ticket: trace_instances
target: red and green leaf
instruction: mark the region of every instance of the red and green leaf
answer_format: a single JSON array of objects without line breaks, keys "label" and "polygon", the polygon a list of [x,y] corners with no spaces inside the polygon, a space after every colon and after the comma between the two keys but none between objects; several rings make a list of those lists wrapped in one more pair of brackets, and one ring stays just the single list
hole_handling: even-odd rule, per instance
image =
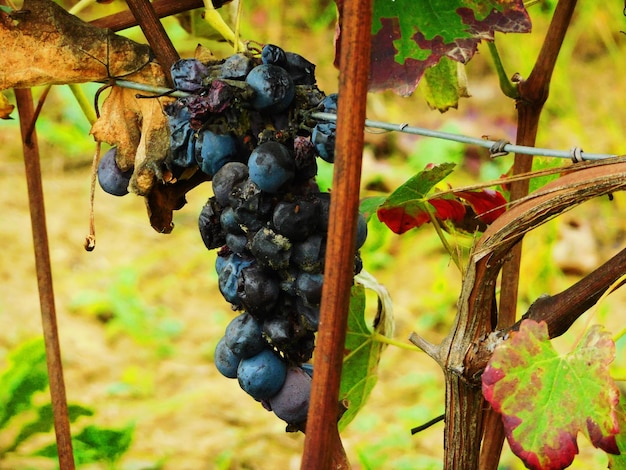
[{"label": "red and green leaf", "polygon": [[[372,68],[370,76],[370,86],[372,90],[391,89],[402,95],[409,95],[415,90],[426,69],[435,65],[443,56],[464,64],[472,58],[481,40],[493,40],[495,32],[522,33],[531,31],[531,23],[522,0],[448,0],[444,2],[433,0],[374,0],[372,30]],[[342,0],[335,0],[341,13]]]},{"label": "red and green leaf", "polygon": [[506,200],[498,191],[487,189],[472,191],[455,191],[444,194],[427,195],[436,185],[452,172],[454,164],[446,163],[441,165],[431,166],[411,178],[397,189],[383,202],[378,198],[368,200],[366,206],[369,213],[373,213],[375,204],[378,204],[377,214],[380,221],[386,224],[394,233],[401,234],[413,228],[417,228],[430,221],[432,216],[442,222],[447,222],[458,229],[472,231],[482,228],[493,221],[506,210]]},{"label": "red and green leaf", "polygon": [[615,437],[619,430],[617,415],[619,392],[609,373],[609,365],[614,359],[615,347],[610,335],[597,325],[589,329],[574,350],[564,355],[559,355],[553,348],[549,340],[547,325],[527,320],[522,323],[519,331],[512,333],[510,338],[497,347],[482,376],[484,397],[496,411],[502,414],[505,431],[511,449],[530,469],[553,470],[569,467],[578,451],[576,437],[578,432],[585,434],[595,446],[613,454],[619,453]]},{"label": "red and green leaf", "polygon": [[614,470],[626,470],[626,397],[622,394],[620,397],[620,401],[618,413],[617,413],[620,432],[616,437],[617,445],[622,454],[619,455],[613,455],[609,456],[609,469]]}]

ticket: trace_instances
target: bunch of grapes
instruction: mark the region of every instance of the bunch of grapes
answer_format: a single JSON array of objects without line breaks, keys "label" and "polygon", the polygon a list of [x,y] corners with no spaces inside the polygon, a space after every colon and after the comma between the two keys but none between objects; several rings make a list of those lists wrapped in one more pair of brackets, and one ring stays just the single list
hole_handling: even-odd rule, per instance
[{"label": "bunch of grapes", "polygon": [[[215,365],[224,376],[237,379],[243,390],[292,426],[299,426],[306,420],[313,368],[307,362],[312,358],[318,326],[330,201],[330,193],[321,191],[316,181],[318,156],[331,164],[334,160],[335,124],[312,121],[309,116],[312,111],[337,112],[337,94],[326,95],[316,87],[315,66],[303,57],[272,45],[265,45],[258,55],[239,53],[221,61],[206,63],[193,59],[179,60],[171,70],[176,89],[190,93],[164,108],[169,120],[171,151],[165,165],[175,178],[183,179],[194,172],[203,171],[212,179],[213,194],[199,214],[200,235],[209,250],[217,249],[216,269],[221,294],[239,314],[228,326],[215,351]],[[358,273],[362,267],[359,250],[366,238],[367,226],[364,218],[359,216],[354,272]],[[112,186],[111,191],[124,192]]]}]

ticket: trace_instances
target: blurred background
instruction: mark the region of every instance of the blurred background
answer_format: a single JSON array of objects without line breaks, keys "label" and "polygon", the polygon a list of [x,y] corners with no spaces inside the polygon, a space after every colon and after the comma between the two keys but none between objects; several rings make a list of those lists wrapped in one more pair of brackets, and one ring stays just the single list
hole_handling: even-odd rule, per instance
[{"label": "blurred background", "polygon": [[[74,432],[88,436],[104,450],[96,456],[83,455],[85,469],[299,469],[304,436],[284,433],[285,425],[217,371],[212,362],[214,348],[234,314],[219,293],[214,268],[215,253],[206,250],[198,233],[197,215],[212,192],[208,183],[187,193],[188,204],[174,215],[175,228],[170,235],[158,234],[150,227],[143,199],[133,195],[114,197],[97,188],[95,203],[97,248],[89,254],[82,246],[88,232],[91,161],[95,148],[89,125],[67,87],[54,86],[37,121],[50,246],[68,401],[84,409],[73,425]],[[626,20],[622,14],[623,3],[615,2],[580,2],[561,52],[539,130],[537,146],[567,150],[576,145],[591,153],[625,153],[626,89],[622,75],[626,64]],[[441,469],[442,423],[412,437],[409,430],[444,412],[443,376],[437,365],[423,354],[389,346],[381,357],[378,382],[366,407],[342,434],[344,445],[354,469]],[[28,364],[22,374],[42,370],[41,329],[28,204],[16,111],[14,121],[0,121],[0,195],[3,218],[0,227],[0,380],[9,381],[19,375],[16,364]],[[462,278],[429,225],[397,237],[373,218],[362,254],[365,268],[386,286],[394,302],[397,341],[404,342],[414,330],[435,344],[446,335],[455,315]],[[519,305],[519,315],[541,294],[561,291],[624,247],[626,201],[621,193],[613,199],[586,203],[525,237]],[[515,140],[515,104],[500,92],[487,47],[483,44],[467,68],[471,98],[463,99],[457,108],[442,114],[428,108],[419,90],[407,99],[389,93],[369,94],[368,118],[497,139]],[[498,178],[512,165],[512,155],[490,161],[487,150],[443,141],[368,129],[364,151],[363,196],[389,192],[429,163],[454,162],[459,166],[446,183],[457,186]],[[337,91],[337,71],[333,66],[336,9],[333,1],[247,0],[242,8],[241,38],[276,45],[301,54],[317,65],[318,86],[328,94]],[[33,384],[25,403],[0,421],[0,470],[55,469],[55,460],[31,455],[55,441],[52,432],[36,433],[12,447],[25,423],[36,421],[37,413],[50,398]],[[534,32],[524,35],[497,35],[497,43],[507,72],[528,76],[541,45],[556,1],[545,1],[529,7]],[[233,52],[224,44],[200,35],[197,19],[186,16],[162,20],[181,56],[190,58],[199,42],[223,58]],[[616,333],[623,328],[626,297],[619,290],[600,305],[593,320]],[[570,468],[606,468],[607,458],[580,437],[581,454]],[[124,2],[116,0],[107,5],[93,4],[78,15],[85,20],[95,19],[125,8]],[[585,326],[588,313],[566,335],[554,342],[565,351]],[[625,338],[617,343],[616,377],[626,377]],[[501,469],[523,468],[505,445]],[[332,166],[321,170],[319,180],[330,185]],[[145,43],[138,27],[121,33]],[[473,241],[460,236],[450,241],[466,249]],[[233,4],[221,9],[228,22],[233,22]],[[84,84],[85,93],[92,98],[99,85]],[[568,164],[538,159],[537,166]],[[68,10],[74,2],[64,0],[60,2]]]}]

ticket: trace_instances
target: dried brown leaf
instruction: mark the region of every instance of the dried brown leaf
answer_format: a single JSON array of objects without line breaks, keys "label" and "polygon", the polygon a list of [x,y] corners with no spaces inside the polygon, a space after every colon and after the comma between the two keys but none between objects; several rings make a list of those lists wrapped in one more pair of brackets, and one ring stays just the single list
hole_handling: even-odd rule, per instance
[{"label": "dried brown leaf", "polygon": [[151,54],[148,46],[114,34],[109,30],[97,28],[84,22],[66,11],[51,0],[25,0],[19,15],[10,16],[0,11],[0,42],[3,51],[0,66],[0,90],[13,87],[22,88],[40,85],[75,83],[106,80],[110,77],[126,76],[140,69],[150,60]]},{"label": "dried brown leaf", "polygon": [[[134,168],[133,176],[130,183],[130,188],[135,194],[148,195],[156,181],[163,180],[163,162],[169,151],[169,129],[167,117],[163,110],[163,105],[174,99],[167,97],[139,97],[137,91],[127,88],[113,86],[109,95],[103,103],[100,116],[92,127],[91,132],[97,141],[106,142],[117,147],[116,160],[120,168],[125,171]],[[129,77],[129,80],[164,87],[165,77],[159,65],[151,62],[139,72]]]},{"label": "dried brown leaf", "polygon": [[13,119],[10,115],[13,110],[14,110],[15,106],[9,103],[9,102],[6,96],[2,93],[0,93],[0,119]]}]

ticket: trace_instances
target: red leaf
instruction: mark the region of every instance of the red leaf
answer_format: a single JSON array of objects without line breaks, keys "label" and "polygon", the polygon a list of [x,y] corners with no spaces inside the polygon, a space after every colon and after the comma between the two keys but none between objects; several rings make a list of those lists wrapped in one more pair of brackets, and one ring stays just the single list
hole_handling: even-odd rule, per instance
[{"label": "red leaf", "polygon": [[[419,205],[413,205],[411,206],[379,207],[377,212],[379,220],[387,225],[395,234],[401,234],[413,228],[417,228],[430,221],[430,216],[423,206]],[[465,207],[459,202],[453,199],[439,199],[435,198],[427,201],[435,210],[433,215],[441,221],[450,220],[457,222],[463,219],[465,215]]]},{"label": "red leaf", "polygon": [[457,191],[453,194],[463,199],[472,207],[480,220],[486,224],[490,224],[501,215],[505,212],[507,201],[501,193],[495,190],[487,189],[479,191]]},{"label": "red leaf", "polygon": [[424,223],[424,221],[418,221],[419,217],[411,215],[406,212],[404,207],[393,207],[387,208],[382,206],[378,209],[377,213],[379,220],[384,223],[396,234],[402,234],[413,228],[418,227]]},{"label": "red leaf", "polygon": [[452,199],[440,199],[431,199],[428,201],[436,210],[435,216],[441,221],[450,220],[457,222],[463,220],[466,212],[465,207],[459,201]]}]

